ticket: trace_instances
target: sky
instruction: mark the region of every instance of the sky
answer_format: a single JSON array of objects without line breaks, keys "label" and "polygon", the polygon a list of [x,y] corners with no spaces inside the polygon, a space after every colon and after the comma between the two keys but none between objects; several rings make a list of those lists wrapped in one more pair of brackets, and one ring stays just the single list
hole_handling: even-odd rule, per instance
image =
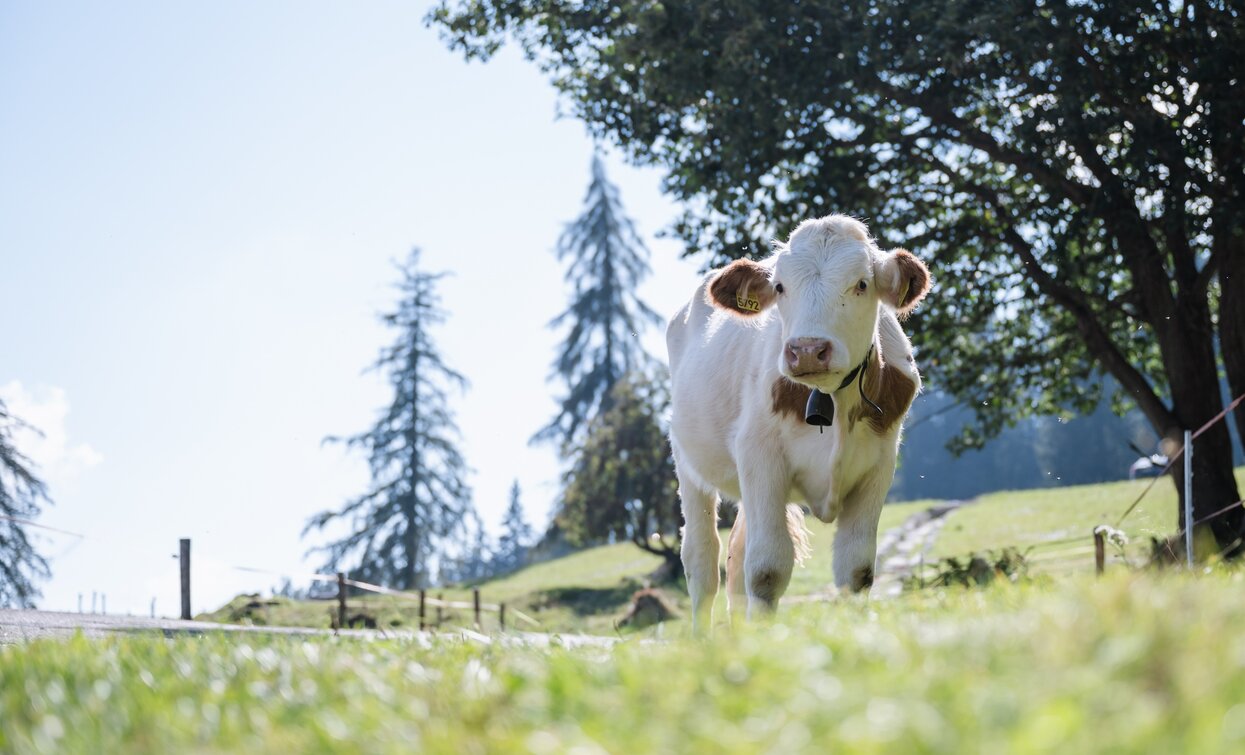
[{"label": "sky", "polygon": [[[32,530],[54,574],[42,587],[41,608],[73,611],[95,593],[112,613],[175,615],[178,609],[178,538],[192,538],[193,610],[212,610],[240,592],[261,591],[322,566],[304,551],[326,539],[299,536],[306,518],[364,491],[369,480],[364,457],[321,440],[366,430],[391,396],[381,375],[364,371],[393,336],[377,318],[395,303],[396,262],[420,247],[425,270],[451,272],[440,286],[449,321],[432,332],[447,363],[470,379],[470,390],[453,398],[476,507],[495,534],[516,479],[529,520],[543,530],[558,490],[559,462],[551,448],[528,446],[528,438],[553,416],[561,385],[547,380],[560,336],[545,325],[566,305],[569,291],[552,251],[563,228],[582,208],[594,146],[581,122],[561,117],[554,88],[512,48],[483,65],[452,54],[422,20],[429,6],[415,2],[70,3],[0,3],[0,394],[13,412],[44,432],[19,438],[53,497],[38,522],[79,536]],[[702,261],[681,259],[681,243],[657,237],[679,210],[660,190],[660,172],[635,168],[607,151],[606,168],[651,252],[653,273],[638,293],[663,316],[674,312],[694,289]],[[665,359],[659,327],[638,336],[651,354]]]}]

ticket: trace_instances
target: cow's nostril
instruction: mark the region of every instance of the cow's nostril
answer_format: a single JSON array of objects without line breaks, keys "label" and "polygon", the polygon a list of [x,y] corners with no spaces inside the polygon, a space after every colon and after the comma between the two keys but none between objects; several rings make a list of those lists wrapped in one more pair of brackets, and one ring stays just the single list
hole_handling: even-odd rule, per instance
[{"label": "cow's nostril", "polygon": [[819,350],[818,351],[816,356],[818,361],[824,363],[828,361],[828,348],[824,347]]}]

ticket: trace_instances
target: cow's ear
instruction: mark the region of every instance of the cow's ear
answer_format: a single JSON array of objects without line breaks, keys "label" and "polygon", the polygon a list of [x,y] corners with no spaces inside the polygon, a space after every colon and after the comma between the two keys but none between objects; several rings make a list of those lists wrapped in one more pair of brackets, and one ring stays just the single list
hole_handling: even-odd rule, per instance
[{"label": "cow's ear", "polygon": [[776,293],[770,281],[768,270],[756,262],[744,258],[733,262],[721,270],[711,279],[706,292],[706,299],[711,305],[745,317],[755,316],[773,304],[776,298]]},{"label": "cow's ear", "polygon": [[905,249],[897,249],[884,255],[875,275],[875,283],[878,287],[880,295],[892,306],[901,317],[909,314],[926,295],[930,287],[930,274],[925,264]]}]

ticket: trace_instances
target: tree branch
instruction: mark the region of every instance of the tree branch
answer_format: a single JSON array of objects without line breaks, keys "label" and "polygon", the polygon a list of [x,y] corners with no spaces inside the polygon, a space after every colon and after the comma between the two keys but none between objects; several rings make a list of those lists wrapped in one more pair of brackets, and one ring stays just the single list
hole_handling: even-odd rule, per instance
[{"label": "tree branch", "polygon": [[994,207],[1006,222],[1002,240],[1015,252],[1030,277],[1042,292],[1048,296],[1058,305],[1073,315],[1080,333],[1091,353],[1130,393],[1153,427],[1161,433],[1178,424],[1170,411],[1154,391],[1146,377],[1130,363],[1114,344],[1083,292],[1058,280],[1042,267],[1031,247],[1016,230],[1016,224],[1007,205],[995,191],[968,179],[936,157],[924,155],[924,159],[953,180],[958,181],[966,190]]}]

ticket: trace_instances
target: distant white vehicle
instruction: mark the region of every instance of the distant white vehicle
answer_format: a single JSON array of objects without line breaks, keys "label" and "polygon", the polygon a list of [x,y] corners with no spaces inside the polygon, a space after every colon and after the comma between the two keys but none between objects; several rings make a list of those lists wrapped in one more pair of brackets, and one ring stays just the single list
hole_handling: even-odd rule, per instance
[{"label": "distant white vehicle", "polygon": [[1139,476],[1143,477],[1160,475],[1169,462],[1169,456],[1157,453],[1149,456],[1142,456],[1132,463],[1129,468],[1129,480],[1134,479]]}]

